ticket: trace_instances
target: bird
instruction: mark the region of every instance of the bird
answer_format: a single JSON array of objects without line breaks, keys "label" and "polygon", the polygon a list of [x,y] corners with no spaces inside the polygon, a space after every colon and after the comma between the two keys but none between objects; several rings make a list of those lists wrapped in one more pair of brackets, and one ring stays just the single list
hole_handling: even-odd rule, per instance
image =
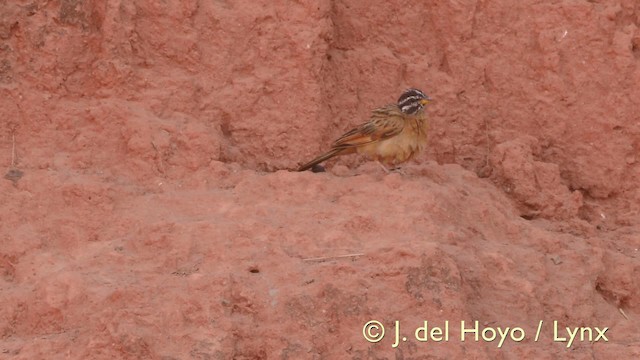
[{"label": "bird", "polygon": [[424,107],[433,100],[421,90],[414,88],[409,88],[402,93],[396,103],[374,109],[368,121],[361,124],[344,134],[332,143],[330,150],[320,155],[299,167],[298,172],[316,168],[318,164],[336,156],[355,153],[364,154],[377,161],[386,173],[398,169],[398,164],[405,162],[421,151],[426,146],[428,125],[425,118]]}]

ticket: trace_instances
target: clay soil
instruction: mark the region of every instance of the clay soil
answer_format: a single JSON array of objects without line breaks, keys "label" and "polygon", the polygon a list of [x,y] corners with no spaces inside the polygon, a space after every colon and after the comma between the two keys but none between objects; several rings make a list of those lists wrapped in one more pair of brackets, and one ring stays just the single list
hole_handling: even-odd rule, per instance
[{"label": "clay soil", "polygon": [[[640,357],[640,63],[640,4],[633,0],[575,1],[470,1],[329,0],[307,1],[0,0],[0,257],[0,359],[631,359]],[[426,109],[430,124],[428,149],[398,172],[386,175],[376,164],[354,154],[327,162],[324,173],[289,171],[324,150],[339,135],[367,119],[372,108],[392,102],[408,87],[419,87],[436,100]],[[382,328],[362,330],[373,319],[386,329],[384,337],[373,343]],[[479,337],[463,332],[462,320],[471,329],[477,320]],[[428,341],[415,338],[428,320]],[[399,345],[394,347],[399,322]],[[437,327],[450,337],[440,338]]]}]

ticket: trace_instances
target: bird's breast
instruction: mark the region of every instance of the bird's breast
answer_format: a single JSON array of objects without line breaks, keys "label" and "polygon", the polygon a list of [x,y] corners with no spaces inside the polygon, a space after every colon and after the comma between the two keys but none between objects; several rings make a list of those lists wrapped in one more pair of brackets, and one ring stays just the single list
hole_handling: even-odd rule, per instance
[{"label": "bird's breast", "polygon": [[425,146],[427,141],[427,132],[426,123],[423,118],[411,118],[406,120],[407,122],[401,132],[397,135],[384,140],[366,145],[358,149],[358,152],[366,154],[386,164],[398,164],[407,161],[417,153],[421,152]]}]

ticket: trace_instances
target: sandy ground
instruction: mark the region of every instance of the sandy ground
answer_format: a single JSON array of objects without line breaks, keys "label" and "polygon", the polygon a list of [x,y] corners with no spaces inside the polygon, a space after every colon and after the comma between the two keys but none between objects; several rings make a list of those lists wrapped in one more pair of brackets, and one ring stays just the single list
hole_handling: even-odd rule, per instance
[{"label": "sandy ground", "polygon": [[[640,163],[640,89],[640,6],[634,1],[563,1],[550,4],[519,0],[447,2],[355,1],[323,0],[309,3],[228,1],[0,1],[0,159],[4,175],[0,184],[0,359],[586,359],[637,358],[640,354]],[[426,110],[430,120],[429,148],[399,173],[386,174],[375,164],[355,155],[328,161],[326,173],[288,171],[326,148],[334,138],[367,118],[372,108],[395,100],[404,87],[417,86],[437,100]]]}]

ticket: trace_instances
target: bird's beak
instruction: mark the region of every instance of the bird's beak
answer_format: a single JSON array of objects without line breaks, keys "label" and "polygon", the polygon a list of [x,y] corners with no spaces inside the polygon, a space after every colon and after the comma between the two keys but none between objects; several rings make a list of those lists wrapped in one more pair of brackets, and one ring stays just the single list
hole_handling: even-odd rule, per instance
[{"label": "bird's beak", "polygon": [[425,98],[420,100],[420,104],[424,106],[425,105],[431,102],[433,100],[429,98]]}]

